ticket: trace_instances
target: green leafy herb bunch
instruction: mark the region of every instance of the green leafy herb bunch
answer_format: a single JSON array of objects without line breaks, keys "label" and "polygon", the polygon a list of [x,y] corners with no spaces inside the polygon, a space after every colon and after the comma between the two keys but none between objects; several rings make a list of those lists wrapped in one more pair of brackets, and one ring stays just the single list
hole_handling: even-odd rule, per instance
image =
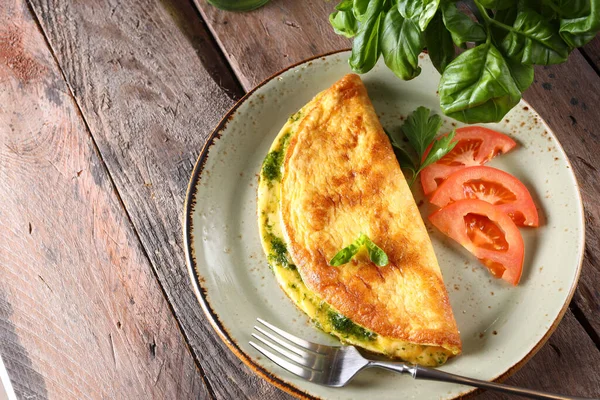
[{"label": "green leafy herb bunch", "polygon": [[420,74],[419,55],[426,48],[433,64],[441,74],[439,92],[441,109],[446,115],[466,123],[498,122],[519,102],[521,95],[533,82],[534,73],[533,66],[558,64],[566,61],[570,52],[592,40],[600,29],[600,0],[480,0],[462,1],[438,0],[342,0],[329,18],[336,33],[354,39],[349,64],[356,73],[365,73],[372,69],[382,54],[386,65],[401,79],[411,80]]}]

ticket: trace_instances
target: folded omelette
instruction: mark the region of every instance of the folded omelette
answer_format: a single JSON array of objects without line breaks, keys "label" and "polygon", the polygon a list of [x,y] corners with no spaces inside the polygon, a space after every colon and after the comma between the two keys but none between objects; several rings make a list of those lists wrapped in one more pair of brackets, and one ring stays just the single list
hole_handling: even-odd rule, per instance
[{"label": "folded omelette", "polygon": [[[258,218],[262,245],[279,284],[292,301],[313,320],[317,327],[349,344],[357,345],[367,350],[427,366],[442,365],[449,357],[461,353],[461,342],[442,277],[430,240],[410,190],[402,173],[388,138],[384,132],[361,80],[357,75],[349,74],[319,94],[288,120],[274,141],[264,161],[259,179],[258,196]],[[337,267],[328,264],[336,253],[356,240],[362,232],[388,254],[389,264],[381,268],[371,262],[366,251],[360,252],[348,263]]]}]

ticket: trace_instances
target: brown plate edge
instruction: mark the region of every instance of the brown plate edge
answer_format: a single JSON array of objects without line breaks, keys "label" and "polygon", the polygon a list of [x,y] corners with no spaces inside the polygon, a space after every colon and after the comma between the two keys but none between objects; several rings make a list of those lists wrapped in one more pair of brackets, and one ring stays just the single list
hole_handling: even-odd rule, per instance
[{"label": "brown plate edge", "polygon": [[[352,49],[342,49],[321,54],[301,61],[279,71],[264,80],[247,93],[229,110],[209,136],[198,157],[188,184],[184,203],[183,228],[183,238],[186,263],[194,291],[203,311],[207,317],[211,325],[221,339],[235,355],[258,375],[280,389],[298,398],[305,399],[320,399],[309,394],[271,373],[253,361],[239,346],[231,337],[208,302],[206,294],[206,289],[202,287],[200,276],[197,270],[192,242],[192,223],[195,201],[196,189],[210,149],[216,138],[220,137],[222,131],[238,108],[260,88],[275,78],[287,71],[310,61],[351,50]],[[550,327],[529,353],[503,373],[491,380],[495,382],[502,382],[522,368],[543,346],[554,332],[566,312],[574,294],[580,277],[583,263],[585,243],[585,222],[584,213],[582,213],[582,243],[576,275],[564,304]],[[580,209],[584,210],[583,202],[578,182],[571,163],[557,137],[546,123],[540,116],[542,122],[555,139],[568,164],[576,186]],[[472,388],[449,400],[473,398],[485,390]],[[534,112],[535,110],[527,101],[523,100]]]}]

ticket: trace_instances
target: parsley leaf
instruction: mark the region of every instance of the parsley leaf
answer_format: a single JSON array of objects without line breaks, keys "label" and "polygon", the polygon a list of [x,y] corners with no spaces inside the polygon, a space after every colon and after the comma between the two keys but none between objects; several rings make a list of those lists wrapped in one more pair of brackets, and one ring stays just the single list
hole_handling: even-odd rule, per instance
[{"label": "parsley leaf", "polygon": [[431,110],[421,106],[416,109],[407,119],[402,127],[402,131],[411,145],[417,153],[420,161],[421,160],[428,146],[436,136],[443,122],[441,117],[436,114],[431,115]]},{"label": "parsley leaf", "polygon": [[[456,144],[453,140],[455,135],[455,131],[436,140],[436,136],[443,123],[442,118],[435,114],[432,114],[430,110],[424,107],[418,107],[407,119],[401,129],[402,132],[407,139],[412,148],[413,152],[408,150],[402,145],[401,140],[398,134],[391,133],[384,129],[385,132],[389,138],[398,161],[402,169],[410,171],[412,179],[408,180],[409,186],[412,186],[416,180],[418,175],[423,169],[439,160],[452,150]],[[431,144],[431,148],[425,157],[425,153]],[[416,156],[410,154],[416,152]]]},{"label": "parsley leaf", "polygon": [[389,138],[391,143],[393,147],[394,152],[399,163],[401,168],[410,170],[413,174],[417,168],[416,163],[413,156],[402,146],[400,139],[397,134],[390,133],[389,131],[384,128],[384,131]]},{"label": "parsley leaf", "polygon": [[453,141],[455,134],[455,130],[454,130],[447,135],[446,135],[434,141],[431,149],[427,155],[425,159],[421,164],[417,173],[419,172],[431,164],[435,163],[443,157],[453,149],[457,143]]},{"label": "parsley leaf", "polygon": [[339,266],[348,263],[358,252],[364,245],[367,249],[370,260],[380,267],[387,265],[389,261],[386,253],[379,247],[375,243],[371,241],[369,237],[361,233],[359,237],[352,243],[338,252],[331,260],[329,263],[332,266]]},{"label": "parsley leaf", "polygon": [[408,151],[401,147],[394,146],[393,150],[399,163],[401,168],[411,171],[414,176],[417,168],[413,159],[408,152]]}]

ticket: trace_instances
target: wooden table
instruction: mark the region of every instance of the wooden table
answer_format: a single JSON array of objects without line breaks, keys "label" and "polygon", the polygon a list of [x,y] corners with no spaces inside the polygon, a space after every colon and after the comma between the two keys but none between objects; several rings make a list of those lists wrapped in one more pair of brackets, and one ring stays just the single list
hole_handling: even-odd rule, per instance
[{"label": "wooden table", "polygon": [[[181,221],[183,200],[190,172],[208,134],[237,99],[266,77],[304,58],[350,46],[348,41],[333,34],[326,17],[335,4],[318,0],[275,0],[258,11],[244,14],[221,12],[199,0],[194,4],[187,0],[2,0],[0,7],[0,352],[20,398],[82,399],[86,398],[171,399],[206,398],[233,399],[249,398],[265,400],[290,397],[254,375],[219,340],[199,307],[188,280],[182,246]],[[549,341],[530,362],[507,381],[512,384],[589,396],[600,394],[600,111],[600,42],[598,38],[583,49],[574,51],[566,64],[536,69],[536,80],[525,96],[555,131],[571,161],[580,184],[585,205],[587,245],[580,283],[565,317]],[[486,392],[481,398],[498,399],[503,397]]]}]

